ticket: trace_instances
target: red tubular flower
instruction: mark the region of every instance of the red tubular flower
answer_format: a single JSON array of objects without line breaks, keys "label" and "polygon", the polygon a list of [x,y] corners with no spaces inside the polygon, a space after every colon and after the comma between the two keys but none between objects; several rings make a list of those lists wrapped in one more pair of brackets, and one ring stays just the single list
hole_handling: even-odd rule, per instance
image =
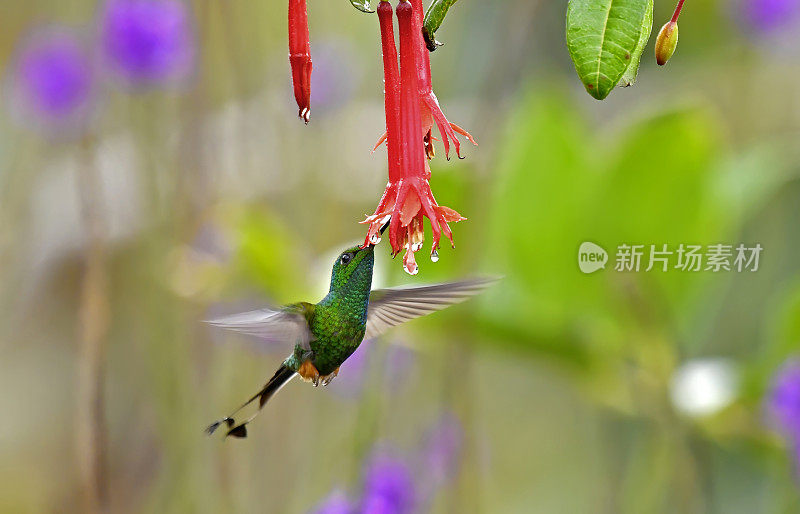
[{"label": "red tubular flower", "polygon": [[364,244],[378,244],[381,227],[388,221],[390,244],[395,255],[405,248],[404,267],[412,276],[418,272],[414,254],[421,249],[424,237],[424,217],[430,219],[433,238],[431,258],[434,262],[438,259],[438,250],[441,232],[452,241],[452,233],[447,223],[460,221],[465,219],[454,210],[437,204],[429,185],[430,171],[426,158],[426,150],[419,132],[422,121],[421,103],[419,97],[420,86],[418,78],[418,44],[421,40],[421,33],[415,29],[413,7],[408,1],[402,0],[397,7],[400,47],[400,67],[398,72],[397,57],[391,18],[392,9],[388,1],[382,0],[378,8],[384,63],[385,97],[387,137],[387,146],[389,157],[389,182],[382,198],[374,214],[364,221],[371,224]]},{"label": "red tubular flower", "polygon": [[[416,53],[419,99],[421,103],[421,130],[425,146],[426,154],[430,160],[434,155],[432,129],[435,122],[441,136],[445,151],[445,156],[449,161],[450,139],[453,143],[457,154],[461,159],[460,148],[460,141],[455,134],[460,134],[468,139],[472,144],[477,145],[476,141],[466,130],[454,123],[449,122],[443,112],[436,96],[432,89],[430,56],[422,36],[422,29],[424,13],[422,0],[411,0],[414,15],[413,20],[413,32],[420,35],[416,40]],[[377,149],[386,139],[387,135],[385,133],[376,144],[373,150]]]},{"label": "red tubular flower", "polygon": [[288,18],[289,52],[295,98],[299,108],[298,115],[308,124],[310,117],[310,84],[312,68],[306,0],[289,0]]},{"label": "red tubular flower", "polygon": [[[431,140],[431,133],[432,127],[435,122],[442,138],[446,158],[449,159],[449,139],[452,139],[457,154],[461,159],[460,150],[460,142],[455,133],[461,134],[473,144],[478,145],[472,136],[464,129],[454,123],[449,122],[445,116],[432,89],[430,55],[425,45],[422,35],[423,18],[424,14],[422,0],[411,0],[414,13],[413,24],[413,32],[419,36],[415,38],[418,70],[420,100],[422,104],[422,130],[427,142]],[[428,155],[433,156],[432,143]]]},{"label": "red tubular flower", "polygon": [[386,132],[381,140],[387,142],[389,180],[383,195],[374,214],[368,217],[365,223],[371,223],[364,245],[380,243],[380,232],[383,225],[391,219],[391,212],[394,206],[402,177],[401,169],[400,130],[400,74],[398,64],[398,56],[395,43],[392,16],[393,11],[389,1],[381,1],[377,9],[380,27],[384,72],[384,95]]}]

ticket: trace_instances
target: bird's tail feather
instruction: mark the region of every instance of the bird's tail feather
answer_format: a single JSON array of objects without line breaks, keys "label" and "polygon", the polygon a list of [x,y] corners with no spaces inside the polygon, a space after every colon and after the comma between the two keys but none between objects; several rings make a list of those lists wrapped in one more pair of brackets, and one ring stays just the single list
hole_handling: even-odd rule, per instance
[{"label": "bird's tail feather", "polygon": [[[250,423],[260,412],[269,399],[273,396],[296,375],[296,372],[283,363],[262,389],[228,416],[209,425],[206,430],[207,435],[213,434],[220,425],[225,424],[229,427],[226,437],[231,436],[239,438],[243,438],[247,436],[247,432],[246,425]],[[257,399],[259,400],[259,410],[245,421],[237,424],[233,416]]]}]

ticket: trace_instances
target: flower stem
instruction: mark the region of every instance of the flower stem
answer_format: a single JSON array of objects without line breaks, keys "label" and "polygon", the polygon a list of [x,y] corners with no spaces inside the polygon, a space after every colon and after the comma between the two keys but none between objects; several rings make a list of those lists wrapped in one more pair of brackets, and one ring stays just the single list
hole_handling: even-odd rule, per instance
[{"label": "flower stem", "polygon": [[673,22],[677,22],[680,14],[681,13],[684,2],[684,0],[679,0],[672,17],[671,20]]},{"label": "flower stem", "polygon": [[101,207],[102,199],[100,179],[93,158],[93,145],[87,140],[84,145],[85,164],[78,172],[78,193],[81,204],[81,212],[86,238],[85,262],[81,288],[78,377],[78,404],[76,410],[78,465],[85,504],[85,512],[94,513],[107,511],[106,428],[104,402],[105,359],[106,351],[105,342],[108,330],[108,293],[106,256],[104,238],[105,231],[104,218]]}]

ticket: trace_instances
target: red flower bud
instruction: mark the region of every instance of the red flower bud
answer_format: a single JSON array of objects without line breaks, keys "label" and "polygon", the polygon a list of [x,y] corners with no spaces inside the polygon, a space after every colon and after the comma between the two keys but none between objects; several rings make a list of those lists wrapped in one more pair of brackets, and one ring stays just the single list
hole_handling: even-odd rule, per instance
[{"label": "red flower bud", "polygon": [[685,0],[678,0],[677,4],[672,17],[670,21],[665,24],[660,30],[655,43],[655,53],[657,64],[661,66],[665,65],[674,53],[678,42],[678,27],[677,22],[682,10],[683,5]]},{"label": "red flower bud", "polygon": [[675,52],[678,40],[678,26],[676,21],[668,21],[661,29],[657,37],[655,45],[655,53],[657,64],[661,66],[665,65]]},{"label": "red flower bud", "polygon": [[289,56],[292,72],[292,76],[295,98],[299,108],[298,115],[308,124],[310,117],[310,84],[312,68],[306,0],[289,0],[288,21],[289,47]]}]

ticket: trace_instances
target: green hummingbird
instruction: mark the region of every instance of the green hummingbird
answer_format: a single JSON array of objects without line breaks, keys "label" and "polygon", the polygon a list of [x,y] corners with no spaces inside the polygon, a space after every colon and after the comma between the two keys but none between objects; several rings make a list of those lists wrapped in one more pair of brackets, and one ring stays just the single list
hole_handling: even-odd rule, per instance
[{"label": "green hummingbird", "polygon": [[[322,300],[315,304],[304,302],[296,303],[275,309],[269,308],[243,313],[208,321],[211,325],[256,336],[274,343],[294,343],[294,349],[263,388],[228,416],[210,425],[206,430],[209,435],[224,423],[229,429],[226,436],[243,438],[247,436],[246,425],[254,419],[269,399],[296,375],[315,386],[328,385],[339,372],[339,368],[364,340],[374,338],[394,326],[463,301],[485,289],[498,279],[492,278],[476,278],[462,281],[415,287],[371,290],[374,262],[374,244],[364,247],[358,246],[347,249],[338,256],[333,266],[329,292]],[[238,425],[233,416],[255,400],[259,401],[258,412]]]}]

